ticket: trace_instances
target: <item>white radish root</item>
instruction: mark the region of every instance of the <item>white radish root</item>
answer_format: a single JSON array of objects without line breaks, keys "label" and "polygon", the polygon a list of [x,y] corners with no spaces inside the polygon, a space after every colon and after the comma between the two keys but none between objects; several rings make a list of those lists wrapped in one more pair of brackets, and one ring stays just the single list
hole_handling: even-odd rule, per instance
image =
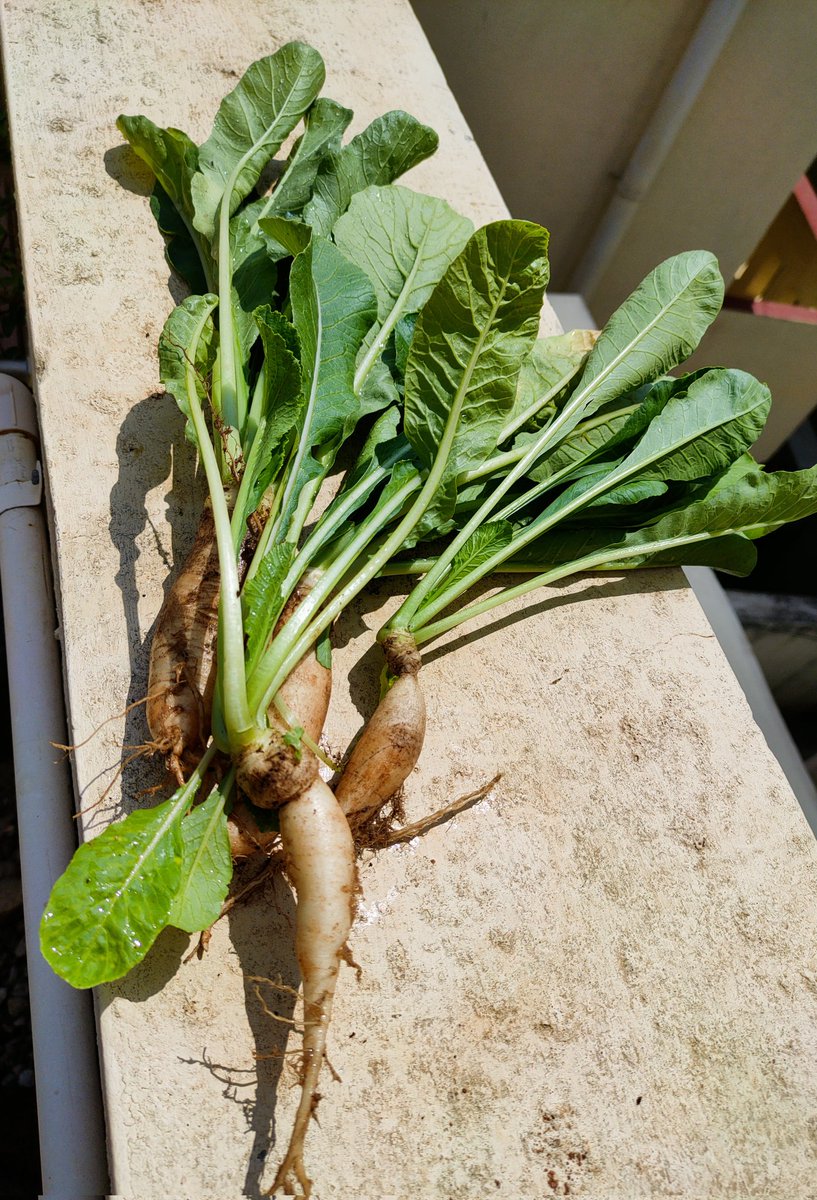
[{"label": "white radish root", "polygon": [[311,1183],[304,1166],[304,1139],[318,1098],[317,1085],[325,1056],[327,1035],[341,958],[346,957],[346,943],[355,914],[357,885],[354,846],[348,823],[329,787],[318,776],[307,791],[280,809],[281,837],[287,874],[297,893],[295,948],[303,982],[304,1009],[303,1070],[300,1099],[288,1149],[268,1195],[283,1189],[285,1195],[298,1195],[294,1188],[299,1186],[304,1197],[311,1196]]}]

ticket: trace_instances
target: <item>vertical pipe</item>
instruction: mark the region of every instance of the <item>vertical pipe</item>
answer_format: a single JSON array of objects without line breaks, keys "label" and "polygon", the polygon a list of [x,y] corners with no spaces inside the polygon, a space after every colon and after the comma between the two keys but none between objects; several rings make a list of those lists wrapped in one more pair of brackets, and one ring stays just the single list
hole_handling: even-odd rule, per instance
[{"label": "vertical pipe", "polygon": [[77,844],[72,817],[72,789],[67,766],[52,744],[66,742],[60,662],[56,637],[47,535],[41,507],[34,407],[31,395],[19,381],[0,375],[0,587],[2,591],[9,684],[36,1085],[44,1197],[48,1200],[77,1200],[81,1197],[105,1195],[108,1185],[96,1042],[90,995],[70,988],[52,972],[39,952],[38,923],[54,880],[62,873]]},{"label": "vertical pipe", "polygon": [[599,282],[634,217],[643,195],[655,178],[688,115],[726,44],[748,0],[710,0],[690,42],[651,117],[617,185],[613,197],[569,282],[569,290],[578,292],[587,298]]}]

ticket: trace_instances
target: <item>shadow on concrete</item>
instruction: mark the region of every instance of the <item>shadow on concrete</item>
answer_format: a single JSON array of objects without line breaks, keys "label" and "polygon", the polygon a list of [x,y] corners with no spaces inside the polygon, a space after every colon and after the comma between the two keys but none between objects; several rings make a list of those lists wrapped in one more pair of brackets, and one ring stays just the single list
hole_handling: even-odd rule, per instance
[{"label": "shadow on concrete", "polygon": [[[196,449],[183,437],[184,420],[172,398],[158,391],[135,402],[118,432],[116,447],[120,473],[110,495],[109,533],[120,557],[116,579],[122,598],[129,647],[131,683],[127,704],[138,704],[126,715],[124,747],[138,746],[149,739],[143,705],[137,703],[146,696],[151,630],[143,641],[141,634],[139,613],[140,595],[137,573],[140,537],[150,528],[156,552],[166,567],[165,595],[175,579],[192,543],[204,498],[196,476]],[[142,757],[127,761],[132,751],[123,750],[122,775],[123,794],[133,796],[164,781],[165,774],[161,760]],[[166,543],[162,533],[152,525],[147,506],[148,492],[165,484],[170,544]]]},{"label": "shadow on concrete", "polygon": [[[246,1169],[243,1195],[255,1200],[263,1195],[271,1180],[262,1186],[272,1152],[282,1157],[289,1129],[278,1131],[274,1120],[279,1085],[294,1086],[297,1082],[296,1068],[302,1039],[292,1026],[300,975],[294,949],[295,900],[282,874],[277,870],[251,902],[237,905],[229,914],[231,941],[241,964],[245,993],[245,1005],[257,1063],[254,1092],[243,1101],[248,1127],[253,1135],[253,1143]],[[265,1005],[274,1016],[265,1011]]]}]

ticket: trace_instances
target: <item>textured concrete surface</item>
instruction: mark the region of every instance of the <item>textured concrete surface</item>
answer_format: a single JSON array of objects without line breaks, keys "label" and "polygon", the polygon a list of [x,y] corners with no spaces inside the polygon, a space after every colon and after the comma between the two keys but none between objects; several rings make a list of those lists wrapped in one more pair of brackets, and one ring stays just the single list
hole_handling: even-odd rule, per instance
[{"label": "textured concrete surface", "polygon": [[[427,655],[429,741],[406,794],[409,816],[418,816],[502,770],[503,779],[486,801],[422,841],[363,860],[361,913],[351,943],[363,975],[343,971],[329,1049],[340,1083],[327,1075],[308,1153],[318,1197],[715,1197],[817,1197],[817,965],[816,846],[691,593],[674,572],[579,582],[489,621],[490,639],[461,630]],[[191,0],[3,0],[4,41],[34,356],[51,494],[71,722],[77,742],[145,692],[146,644],[168,574],[190,541],[197,513],[190,497],[194,466],[171,403],[156,393],[155,339],[172,302],[161,246],[145,201],[151,180],[121,145],[113,123],[119,111],[142,112],[203,138],[219,98],[249,61],[294,36],[317,44],[329,63],[328,92],[356,108],[356,128],[387,107],[403,106],[439,129],[443,149],[412,178],[482,221],[503,213],[501,201],[405,0],[345,3]],[[98,998],[114,1191],[133,1200],[257,1196],[269,1185],[295,1106],[286,1027],[265,1015],[253,976],[298,986],[291,944],[292,899],[281,880],[218,927],[205,960],[181,964],[189,939],[168,933],[140,969]],[[145,739],[139,709],[106,725],[73,758],[87,836],[161,778],[156,765],[137,759],[112,783],[125,744]],[[394,598],[383,585],[337,629],[337,681],[328,741],[341,751],[374,704],[378,660],[371,633]],[[261,995],[284,1017],[293,1013],[292,994],[261,985]]]}]

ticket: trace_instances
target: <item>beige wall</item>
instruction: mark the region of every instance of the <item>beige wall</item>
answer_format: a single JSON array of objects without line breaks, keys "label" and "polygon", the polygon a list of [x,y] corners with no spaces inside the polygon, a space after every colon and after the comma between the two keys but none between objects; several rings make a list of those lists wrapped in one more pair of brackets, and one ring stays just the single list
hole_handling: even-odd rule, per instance
[{"label": "beige wall", "polygon": [[[588,243],[634,147],[707,5],[699,0],[660,0],[471,0],[413,0],[415,8],[514,215],[535,219],[550,227],[554,289],[570,290],[570,276]],[[727,280],[750,254],[817,151],[817,3],[813,0],[749,0],[726,46],[603,275],[584,299],[600,323],[657,262],[682,249],[705,247],[717,254]],[[701,360],[740,366],[769,381],[778,406],[763,447],[769,452],[813,409],[817,395],[817,326],[786,327],[780,322],[732,315],[721,318],[702,349]]]},{"label": "beige wall", "polygon": [[613,190],[616,174],[622,171],[704,8],[704,0],[526,0],[413,0],[413,5],[513,214],[540,222],[550,229],[553,288],[565,291],[570,272]]}]

